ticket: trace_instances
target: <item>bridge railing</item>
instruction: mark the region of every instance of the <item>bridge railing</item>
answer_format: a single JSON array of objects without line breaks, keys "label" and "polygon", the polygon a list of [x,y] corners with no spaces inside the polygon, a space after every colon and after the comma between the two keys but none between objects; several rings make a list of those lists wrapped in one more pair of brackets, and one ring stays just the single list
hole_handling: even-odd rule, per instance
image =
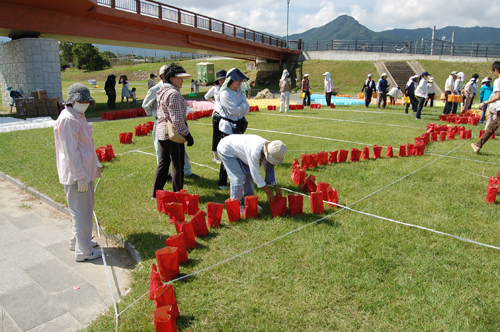
[{"label": "bridge railing", "polygon": [[[301,46],[303,51],[344,51],[367,52],[412,54],[437,55],[475,57],[500,57],[500,44],[462,43],[453,43],[445,41],[435,40],[433,51],[432,49],[432,40],[415,41],[417,42],[408,41],[392,42],[383,41],[377,42],[363,40],[327,40],[323,41],[319,41],[303,42]],[[292,49],[299,49],[297,42],[289,42]]]},{"label": "bridge railing", "polygon": [[260,43],[280,48],[287,48],[285,40],[219,20],[171,6],[151,0],[97,0],[97,4],[103,6],[151,17],[201,29]]}]

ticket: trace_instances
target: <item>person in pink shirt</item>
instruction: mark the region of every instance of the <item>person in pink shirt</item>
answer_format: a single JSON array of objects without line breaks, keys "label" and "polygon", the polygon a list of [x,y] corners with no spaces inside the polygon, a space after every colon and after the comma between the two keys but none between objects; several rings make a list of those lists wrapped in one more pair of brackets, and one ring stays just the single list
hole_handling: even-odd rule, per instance
[{"label": "person in pink shirt", "polygon": [[71,213],[73,236],[69,242],[70,250],[75,250],[75,258],[77,262],[99,258],[103,255],[100,249],[94,249],[98,244],[92,240],[92,235],[94,200],[94,180],[101,175],[100,169],[101,165],[98,161],[92,136],[93,128],[87,121],[84,114],[89,105],[95,105],[95,101],[91,97],[89,89],[77,82],[69,87],[65,106],[55,123],[54,130],[57,169],[60,183],[64,185],[68,206]]}]

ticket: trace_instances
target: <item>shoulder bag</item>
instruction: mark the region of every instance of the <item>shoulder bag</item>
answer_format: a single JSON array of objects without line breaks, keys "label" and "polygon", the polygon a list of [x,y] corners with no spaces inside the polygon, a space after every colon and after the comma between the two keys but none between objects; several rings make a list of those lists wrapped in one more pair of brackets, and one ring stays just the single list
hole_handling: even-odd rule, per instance
[{"label": "shoulder bag", "polygon": [[166,119],[166,132],[168,139],[176,143],[182,144],[186,142],[186,138],[180,134],[179,134],[177,130],[173,124],[170,120]]}]

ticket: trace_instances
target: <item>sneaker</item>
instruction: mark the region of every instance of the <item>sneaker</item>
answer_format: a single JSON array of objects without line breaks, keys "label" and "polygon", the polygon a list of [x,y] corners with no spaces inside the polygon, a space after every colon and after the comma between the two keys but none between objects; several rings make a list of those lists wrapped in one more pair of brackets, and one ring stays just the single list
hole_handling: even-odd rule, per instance
[{"label": "sneaker", "polygon": [[471,143],[471,147],[472,147],[475,153],[478,153],[480,150],[479,146],[478,148],[477,145],[475,143]]},{"label": "sneaker", "polygon": [[228,187],[226,186],[219,186],[219,189],[224,190],[228,189]]},{"label": "sneaker", "polygon": [[194,173],[192,173],[188,175],[185,175],[185,177],[196,179],[201,177],[200,176]]},{"label": "sneaker", "polygon": [[217,157],[214,157],[213,159],[213,163],[214,162],[217,164],[221,164],[221,160]]},{"label": "sneaker", "polygon": [[244,215],[245,207],[241,205],[239,206],[240,208],[240,215]]},{"label": "sneaker", "polygon": [[78,262],[82,262],[86,260],[91,260],[96,259],[102,257],[102,252],[99,248],[98,250],[93,250],[89,255],[85,256],[75,256],[75,260]]},{"label": "sneaker", "polygon": [[[90,247],[93,248],[99,245],[96,241],[91,240]],[[69,250],[71,251],[75,251],[75,247],[71,245],[70,244]]]}]

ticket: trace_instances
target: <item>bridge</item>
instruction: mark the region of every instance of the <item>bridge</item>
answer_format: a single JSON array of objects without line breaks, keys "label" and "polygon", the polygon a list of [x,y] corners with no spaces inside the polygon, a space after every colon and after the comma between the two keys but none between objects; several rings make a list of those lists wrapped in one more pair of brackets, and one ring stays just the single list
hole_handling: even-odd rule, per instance
[{"label": "bridge", "polygon": [[14,39],[26,37],[52,38],[61,41],[111,45],[217,55],[255,61],[259,59],[273,60],[281,62],[300,54],[299,42],[292,42],[294,47],[287,47],[285,40],[233,24],[150,0],[0,0],[3,10],[2,18],[0,22],[0,35]]}]

